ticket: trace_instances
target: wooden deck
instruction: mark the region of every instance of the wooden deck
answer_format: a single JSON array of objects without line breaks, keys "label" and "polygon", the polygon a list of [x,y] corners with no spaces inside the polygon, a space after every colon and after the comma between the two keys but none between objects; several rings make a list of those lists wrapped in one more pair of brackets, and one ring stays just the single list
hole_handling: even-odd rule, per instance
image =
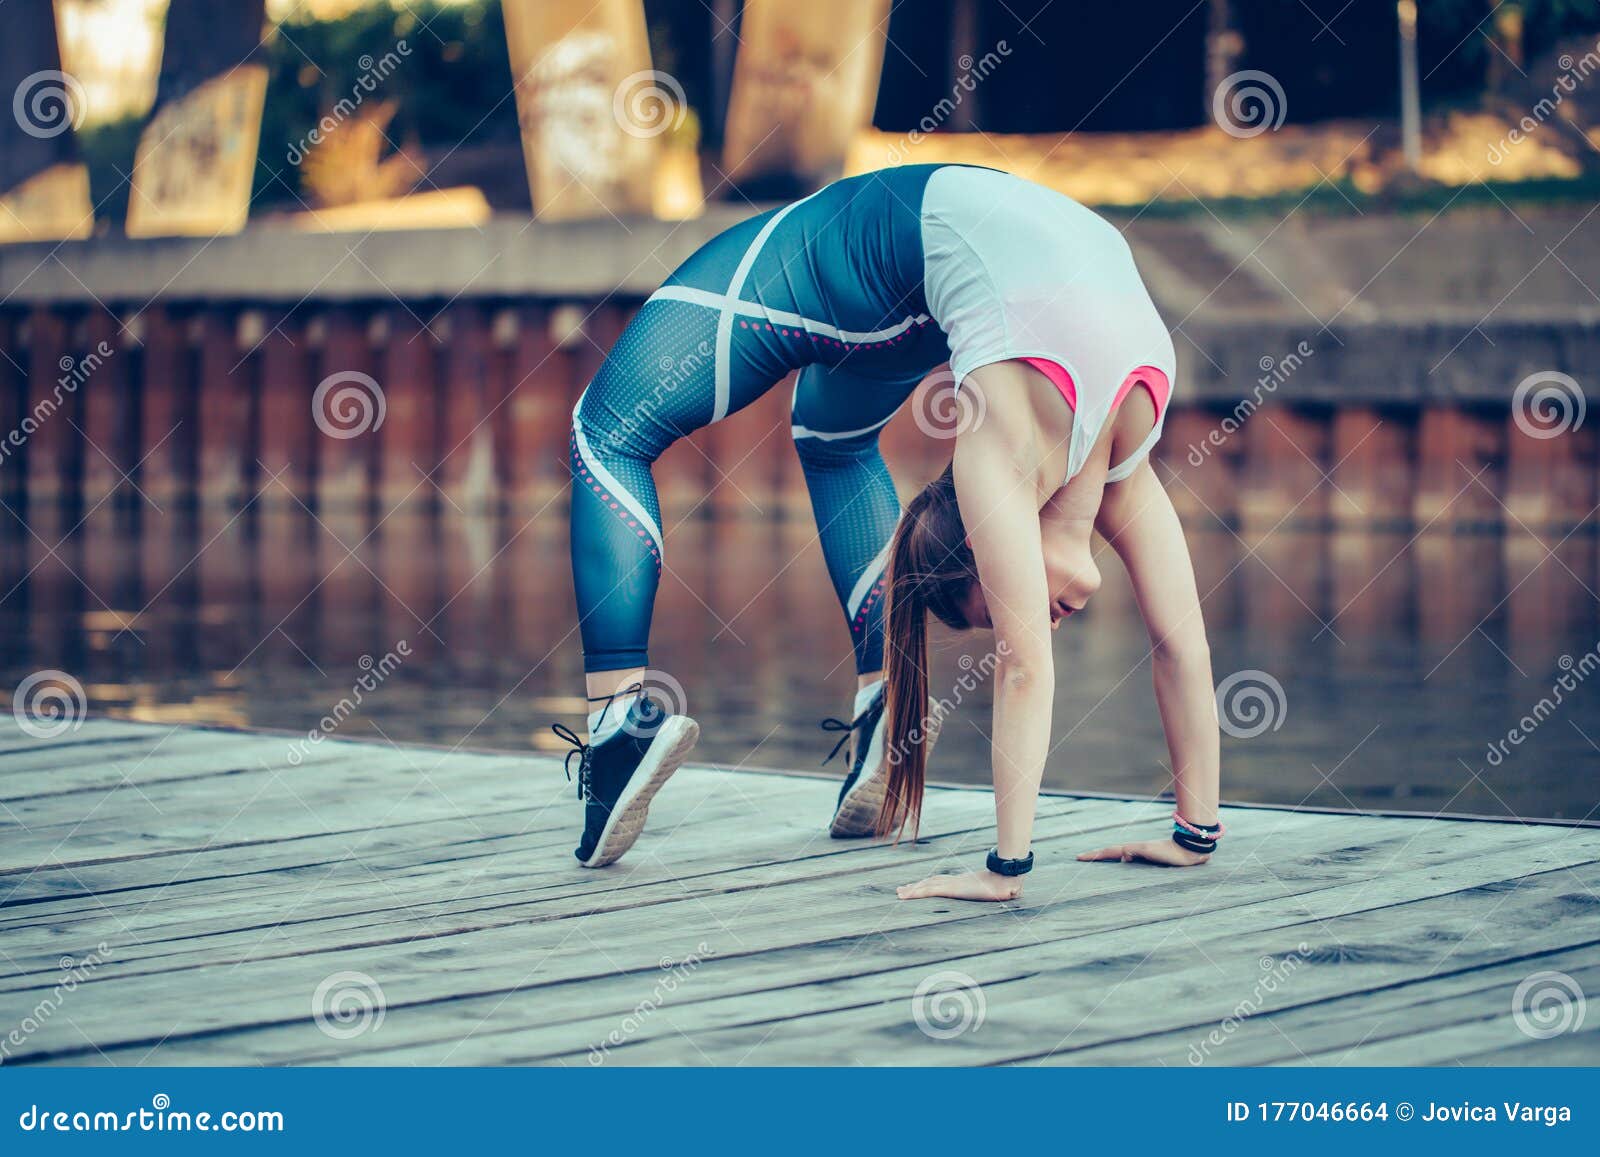
[{"label": "wooden deck", "polygon": [[1160,830],[1163,805],[1055,796],[1042,802],[1036,846],[1041,865],[1014,906],[897,902],[892,888],[942,866],[971,865],[993,837],[989,794],[945,789],[930,794],[923,843],[895,848],[827,839],[834,780],[685,768],[660,796],[640,845],[612,870],[582,871],[570,857],[580,811],[555,759],[326,742],[293,767],[290,738],[93,720],[51,741],[27,737],[8,716],[0,730],[0,1043],[6,1061],[69,1064],[995,1064],[1600,1064],[1600,1014],[1545,1040],[1524,1033],[1512,1008],[1518,984],[1540,972],[1600,995],[1600,829],[1229,809],[1225,853],[1203,870],[1074,863],[1076,850]]}]

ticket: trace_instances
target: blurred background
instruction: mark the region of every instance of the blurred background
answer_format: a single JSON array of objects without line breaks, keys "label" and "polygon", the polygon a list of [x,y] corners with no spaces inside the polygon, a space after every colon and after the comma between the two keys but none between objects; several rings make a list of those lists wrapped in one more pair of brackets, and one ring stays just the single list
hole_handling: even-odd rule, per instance
[{"label": "blurred background", "polygon": [[[0,662],[7,687],[55,686],[104,715],[511,749],[553,749],[546,723],[580,721],[581,660],[566,555],[566,451],[569,408],[634,309],[681,259],[730,223],[845,174],[908,162],[967,161],[1007,169],[1096,205],[1124,230],[1179,349],[1180,377],[1157,468],[1185,519],[1200,575],[1224,720],[1224,796],[1239,801],[1584,819],[1600,800],[1600,467],[1588,401],[1600,349],[1600,0],[1149,0],[1137,5],[1061,0],[269,0],[6,0],[0,55],[0,358]],[[819,555],[781,387],[757,405],[673,448],[657,467],[669,542],[651,660],[681,681],[704,734],[699,758],[754,767],[815,768],[831,744],[814,723],[846,709],[853,685],[849,641]],[[1168,773],[1141,622],[1109,554],[1106,589],[1057,638],[1060,679],[1048,787],[1147,795],[1165,790]],[[931,771],[944,782],[988,782],[988,689],[972,673],[988,638],[940,636],[934,686],[961,700]],[[952,408],[927,388],[884,434],[886,454],[906,496],[944,466]]]}]

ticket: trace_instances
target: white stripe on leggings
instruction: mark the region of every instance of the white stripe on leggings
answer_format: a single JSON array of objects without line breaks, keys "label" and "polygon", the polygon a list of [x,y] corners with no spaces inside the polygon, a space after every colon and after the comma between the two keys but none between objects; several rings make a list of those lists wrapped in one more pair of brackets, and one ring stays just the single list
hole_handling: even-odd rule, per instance
[{"label": "white stripe on leggings", "polygon": [[859,578],[851,591],[847,604],[847,616],[853,621],[867,595],[871,591],[886,568],[890,546],[887,542],[878,555]]},{"label": "white stripe on leggings", "polygon": [[[659,555],[664,558],[664,544],[662,532],[656,522],[645,508],[602,464],[589,445],[575,406],[573,413],[573,430],[580,456],[592,474],[610,493],[620,505],[628,511],[650,535],[654,541]],[[578,405],[582,404],[581,396]]]},{"label": "white stripe on leggings", "polygon": [[877,431],[890,422],[895,414],[890,415],[868,427],[852,430],[831,432],[812,430],[800,424],[792,424],[791,429],[792,437],[797,440],[804,438],[812,438],[825,441],[841,440],[857,437]]},{"label": "white stripe on leggings", "polygon": [[726,302],[737,298],[761,248],[779,223],[790,212],[810,198],[808,197],[782,207],[766,222],[741,258],[728,287],[727,295],[721,307],[717,323],[714,368],[715,396],[712,423],[726,416],[730,402],[730,376],[729,363],[734,312]]},{"label": "white stripe on leggings", "polygon": [[849,331],[787,311],[772,309],[753,302],[744,301],[731,296],[685,286],[663,286],[653,293],[650,300],[674,300],[727,312],[731,316],[760,318],[776,324],[789,326],[851,344],[862,344],[888,340],[898,336],[913,326],[931,321],[930,314],[911,315],[889,327],[875,331]]}]

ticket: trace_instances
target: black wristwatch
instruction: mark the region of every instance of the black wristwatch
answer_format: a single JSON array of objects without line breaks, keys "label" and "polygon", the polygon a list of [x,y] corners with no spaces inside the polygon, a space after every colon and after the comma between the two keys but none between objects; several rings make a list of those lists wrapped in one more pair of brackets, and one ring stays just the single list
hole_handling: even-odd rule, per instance
[{"label": "black wristwatch", "polygon": [[1017,877],[1030,873],[1034,864],[1034,856],[1031,850],[1025,858],[1017,859],[1001,859],[997,848],[990,851],[987,858],[987,868],[990,872],[1007,877]]}]

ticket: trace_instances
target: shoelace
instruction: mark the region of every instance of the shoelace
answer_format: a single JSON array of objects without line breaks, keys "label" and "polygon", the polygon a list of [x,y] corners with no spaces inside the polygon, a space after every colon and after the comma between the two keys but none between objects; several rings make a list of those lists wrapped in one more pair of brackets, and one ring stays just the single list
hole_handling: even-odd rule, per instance
[{"label": "shoelace", "polygon": [[564,764],[564,769],[569,783],[573,778],[570,762],[575,755],[580,758],[580,767],[578,775],[578,798],[587,800],[589,792],[589,776],[592,746],[582,741],[570,728],[562,724],[551,724],[551,730],[560,738],[571,744],[572,748],[567,754]]},{"label": "shoelace", "polygon": [[[584,742],[569,728],[562,724],[551,724],[551,729],[558,737],[572,745],[564,762],[564,770],[569,783],[573,779],[570,763],[574,756],[580,757],[580,766],[577,779],[579,800],[588,800],[591,796],[590,777],[593,745]],[[613,692],[610,696],[589,698],[587,702],[605,702],[598,722],[603,722],[606,714],[618,696],[644,691],[643,682],[636,682]]]},{"label": "shoelace", "polygon": [[825,766],[833,760],[852,738],[854,732],[865,725],[871,710],[870,706],[850,722],[836,717],[828,717],[819,722],[819,727],[826,732],[843,732],[821,765]]}]

